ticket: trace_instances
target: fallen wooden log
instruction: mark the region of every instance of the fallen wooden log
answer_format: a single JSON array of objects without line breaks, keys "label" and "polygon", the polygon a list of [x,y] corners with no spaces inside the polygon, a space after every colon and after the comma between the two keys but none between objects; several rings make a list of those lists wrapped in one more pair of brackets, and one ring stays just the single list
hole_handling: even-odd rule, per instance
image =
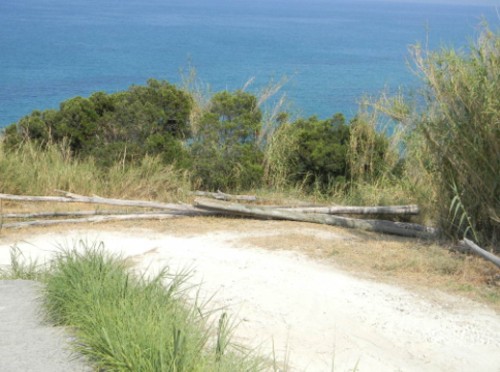
[{"label": "fallen wooden log", "polygon": [[131,200],[107,198],[96,196],[90,197],[69,193],[65,193],[65,196],[60,197],[56,196],[26,196],[22,195],[0,194],[0,200],[16,201],[21,202],[46,202],[69,203],[81,203],[100,204],[120,206],[139,207],[158,209],[163,209],[179,211],[193,211],[197,209],[192,206],[184,204],[164,203],[140,200]]},{"label": "fallen wooden log", "polygon": [[[57,212],[45,212],[23,213],[12,213],[0,214],[0,217],[6,219],[25,219],[34,218],[57,217],[85,216],[102,215],[119,215],[130,214],[130,212],[122,211],[95,210],[94,210],[90,211],[79,211]],[[151,214],[157,212],[136,212],[133,214]]]},{"label": "fallen wooden log", "polygon": [[48,226],[60,224],[94,223],[113,221],[145,220],[161,220],[182,217],[186,217],[189,215],[183,214],[174,214],[159,213],[155,214],[138,214],[118,215],[96,216],[86,218],[64,219],[42,220],[27,221],[23,222],[5,223],[0,225],[0,229],[15,228],[21,228],[35,226]]},{"label": "fallen wooden log", "polygon": [[195,199],[194,205],[200,208],[229,214],[246,216],[269,219],[276,219],[307,222],[332,225],[346,227],[391,234],[409,237],[432,238],[437,235],[437,230],[433,228],[411,223],[394,222],[382,220],[365,220],[322,214],[303,213],[286,210],[272,209],[265,208],[205,199]]},{"label": "fallen wooden log", "polygon": [[496,266],[500,268],[500,257],[497,256],[489,252],[475,244],[474,242],[468,239],[464,238],[460,243],[467,248],[480,256],[496,265]]},{"label": "fallen wooden log", "polygon": [[277,209],[295,212],[306,213],[336,214],[356,214],[385,215],[416,215],[420,213],[418,205],[400,205],[398,206],[376,206],[372,207],[352,206],[337,206],[315,207],[286,207],[282,208],[278,207]]},{"label": "fallen wooden log", "polygon": [[233,195],[224,193],[220,191],[214,192],[196,191],[192,194],[196,196],[209,197],[213,198],[217,200],[232,201],[230,200],[247,201],[257,201],[257,197],[253,195]]},{"label": "fallen wooden log", "polygon": [[[160,213],[151,211],[139,212],[113,211],[84,211],[62,212],[47,212],[25,213],[0,214],[0,219],[25,219],[34,218],[57,217],[88,216],[101,215],[103,216],[110,215],[154,215]],[[170,211],[161,213],[185,216],[213,216],[218,214],[204,210],[198,210],[178,211],[172,210]]]}]

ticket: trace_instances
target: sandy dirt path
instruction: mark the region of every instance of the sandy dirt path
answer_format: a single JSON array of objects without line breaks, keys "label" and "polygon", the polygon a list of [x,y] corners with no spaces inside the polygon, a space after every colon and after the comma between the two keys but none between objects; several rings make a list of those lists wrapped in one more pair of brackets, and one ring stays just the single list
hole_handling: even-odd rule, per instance
[{"label": "sandy dirt path", "polygon": [[[107,250],[129,256],[139,270],[155,271],[166,265],[176,271],[187,267],[193,270],[192,283],[202,283],[201,295],[206,298],[213,296],[211,306],[222,307],[238,324],[234,336],[235,340],[245,345],[258,348],[262,353],[271,354],[273,342],[278,359],[288,358],[293,371],[330,371],[333,363],[335,371],[359,370],[364,371],[500,371],[500,316],[486,307],[468,300],[443,294],[414,293],[399,287],[358,278],[294,252],[264,250],[244,242],[249,238],[257,236],[258,231],[201,233],[179,236],[137,229],[120,232],[89,230],[43,234],[17,239],[17,244],[26,258],[37,258],[39,262],[50,259],[58,245],[71,246],[76,240],[103,241]],[[0,266],[9,263],[9,247],[15,242],[11,239],[0,239]],[[340,235],[331,234],[327,239],[343,239]]]}]

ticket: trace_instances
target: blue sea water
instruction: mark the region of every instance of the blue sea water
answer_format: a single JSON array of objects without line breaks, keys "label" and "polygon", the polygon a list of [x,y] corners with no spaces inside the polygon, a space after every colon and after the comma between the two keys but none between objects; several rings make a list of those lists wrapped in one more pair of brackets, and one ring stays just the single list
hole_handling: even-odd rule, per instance
[{"label": "blue sea water", "polygon": [[133,84],[144,84],[149,77],[180,83],[179,71],[191,64],[196,68],[199,77],[215,91],[241,88],[249,78],[255,77],[255,83],[248,89],[257,91],[271,81],[286,76],[290,79],[282,90],[287,96],[292,110],[302,115],[318,115],[326,118],[336,112],[344,112],[348,118],[356,112],[357,100],[364,94],[375,94],[385,88],[394,90],[401,85],[417,86],[416,80],[406,65],[409,45],[419,41],[434,49],[440,46],[456,47],[465,46],[477,35],[482,16],[494,24],[499,23],[495,7],[471,0],[444,4],[390,0],[76,0],[0,0],[0,128],[15,121],[35,109],[57,108],[60,102],[77,95],[85,96],[100,90],[110,92],[122,90]]}]

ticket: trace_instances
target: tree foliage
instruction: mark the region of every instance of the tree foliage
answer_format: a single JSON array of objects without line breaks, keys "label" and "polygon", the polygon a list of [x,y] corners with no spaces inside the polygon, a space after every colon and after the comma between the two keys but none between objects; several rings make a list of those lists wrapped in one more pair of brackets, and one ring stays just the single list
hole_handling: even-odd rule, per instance
[{"label": "tree foliage", "polygon": [[219,189],[230,189],[247,188],[258,185],[262,181],[263,169],[262,163],[263,154],[257,145],[258,134],[261,128],[262,113],[257,104],[257,98],[253,95],[242,91],[230,92],[223,91],[214,95],[209,103],[208,110],[203,113],[191,146],[194,174],[203,188],[214,190]]},{"label": "tree foliage", "polygon": [[336,114],[332,118],[325,120],[320,120],[314,116],[307,119],[299,119],[292,124],[293,130],[292,135],[297,137],[295,152],[291,156],[290,160],[293,165],[291,177],[293,181],[311,186],[316,185],[324,189],[337,182],[344,183],[348,172],[346,155],[348,147],[350,134],[349,129],[342,114]]},{"label": "tree foliage", "polygon": [[110,165],[121,159],[138,161],[146,155],[161,155],[166,163],[177,161],[186,162],[187,154],[180,141],[189,136],[190,130],[189,116],[193,104],[191,96],[166,82],[150,79],[147,86],[132,86],[128,91],[111,94],[100,92],[95,93],[88,98],[76,97],[61,103],[59,110],[35,111],[9,127],[5,131],[5,141],[8,148],[14,148],[19,144],[28,140],[41,144],[67,142],[72,152],[78,156],[94,155],[101,165]]},{"label": "tree foliage", "polygon": [[62,143],[77,157],[92,157],[100,167],[109,167],[119,163],[139,162],[147,155],[153,155],[166,164],[174,163],[179,167],[190,170],[192,178],[199,187],[212,190],[222,189],[227,190],[246,189],[259,186],[264,180],[264,164],[267,170],[266,181],[283,184],[298,184],[328,192],[332,186],[343,186],[357,174],[376,176],[385,150],[383,138],[357,119],[350,125],[346,124],[344,116],[339,113],[326,120],[310,117],[289,123],[287,113],[278,114],[274,136],[261,136],[263,115],[255,95],[240,90],[232,92],[225,91],[214,94],[206,105],[196,107],[196,123],[190,123],[192,108],[197,104],[190,94],[164,81],[149,80],[147,86],[133,86],[126,91],[110,94],[98,91],[87,98],[76,97],[61,103],[59,110],[35,111],[5,130],[5,147],[12,149],[24,142],[29,141],[41,146]]}]

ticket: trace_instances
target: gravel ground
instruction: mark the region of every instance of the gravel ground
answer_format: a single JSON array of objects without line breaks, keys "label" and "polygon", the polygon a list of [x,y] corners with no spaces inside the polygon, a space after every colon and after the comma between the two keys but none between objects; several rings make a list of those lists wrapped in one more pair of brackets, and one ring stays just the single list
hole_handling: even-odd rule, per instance
[{"label": "gravel ground", "polygon": [[[174,271],[187,267],[193,270],[192,284],[203,283],[199,295],[211,298],[212,307],[225,309],[238,325],[233,340],[268,354],[273,347],[279,359],[288,357],[292,371],[330,372],[333,362],[335,371],[444,371],[463,371],[500,372],[500,316],[485,306],[463,298],[448,295],[429,289],[429,293],[415,292],[396,286],[359,278],[294,252],[265,250],[244,243],[249,237],[261,235],[261,231],[228,231],[177,236],[151,231],[130,229],[118,231],[97,231],[59,232],[30,236],[16,242],[24,257],[42,262],[51,258],[59,245],[70,246],[79,239],[104,242],[106,250],[126,256],[138,271],[154,272],[167,265]],[[8,321],[0,325],[0,371],[37,371],[80,370],[84,367],[77,364],[67,368],[69,354],[64,351],[65,339],[60,330],[45,327],[37,321],[33,307],[36,294],[33,284],[4,283],[0,288],[0,316]],[[14,243],[0,240],[0,265],[9,263],[8,247]],[[314,233],[304,229],[304,244],[307,244],[307,234]],[[332,244],[343,237],[331,236]]]}]

